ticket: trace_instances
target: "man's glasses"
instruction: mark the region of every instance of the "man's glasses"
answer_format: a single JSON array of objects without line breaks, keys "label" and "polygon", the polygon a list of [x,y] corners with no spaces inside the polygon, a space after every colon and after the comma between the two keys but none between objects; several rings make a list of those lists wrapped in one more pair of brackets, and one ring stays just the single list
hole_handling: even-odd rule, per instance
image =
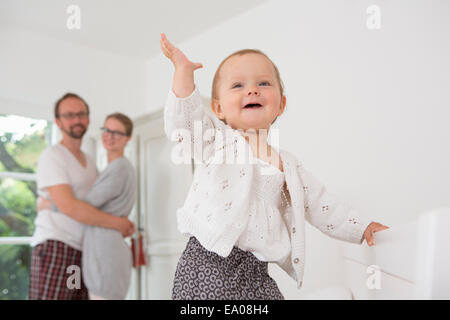
[{"label": "man's glasses", "polygon": [[58,117],[62,117],[66,119],[71,120],[75,119],[77,116],[80,119],[86,119],[89,115],[89,113],[87,112],[80,112],[76,113],[71,113],[59,114]]},{"label": "man's glasses", "polygon": [[105,134],[111,134],[113,138],[116,138],[120,136],[127,136],[127,134],[123,132],[119,131],[111,130],[105,127],[102,127],[100,128],[104,135]]}]

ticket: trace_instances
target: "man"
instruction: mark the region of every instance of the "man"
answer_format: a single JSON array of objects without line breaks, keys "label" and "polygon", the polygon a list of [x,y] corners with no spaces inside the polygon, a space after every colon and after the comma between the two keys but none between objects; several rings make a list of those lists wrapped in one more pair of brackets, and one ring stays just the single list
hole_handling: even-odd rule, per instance
[{"label": "man", "polygon": [[34,223],[36,227],[32,240],[32,257],[30,278],[29,299],[58,299],[71,300],[88,299],[88,293],[81,276],[81,265],[83,230],[84,224],[114,229],[118,230],[125,237],[134,233],[134,224],[126,218],[117,217],[101,211],[87,203],[80,200],[87,194],[97,177],[97,171],[94,160],[81,150],[82,138],[89,126],[89,105],[78,95],[68,92],[55,103],[55,121],[63,136],[61,142],[45,150],[41,155],[37,169],[37,184],[39,197],[51,199],[60,212],[49,210],[43,210],[38,213]]}]

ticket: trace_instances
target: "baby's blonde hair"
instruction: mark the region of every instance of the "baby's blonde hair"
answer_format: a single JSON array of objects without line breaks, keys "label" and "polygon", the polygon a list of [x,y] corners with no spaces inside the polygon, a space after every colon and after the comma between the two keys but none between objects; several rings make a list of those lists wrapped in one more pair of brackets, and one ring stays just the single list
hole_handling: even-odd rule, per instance
[{"label": "baby's blonde hair", "polygon": [[271,63],[275,71],[276,76],[280,89],[280,93],[282,98],[284,94],[284,86],[280,76],[279,70],[272,60],[263,52],[257,49],[243,49],[233,53],[224,59],[221,63],[216,71],[216,72],[213,79],[212,90],[212,96],[211,94],[212,99],[216,99],[217,97],[217,89],[220,71],[226,61],[235,56],[240,56],[253,53],[254,54],[259,54],[267,58]]}]

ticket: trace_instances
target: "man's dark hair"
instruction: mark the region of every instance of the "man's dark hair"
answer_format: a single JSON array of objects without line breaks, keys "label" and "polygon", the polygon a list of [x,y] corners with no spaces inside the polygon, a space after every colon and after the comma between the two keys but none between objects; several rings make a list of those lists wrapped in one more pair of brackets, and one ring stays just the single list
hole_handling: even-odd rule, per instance
[{"label": "man's dark hair", "polygon": [[78,99],[83,102],[83,103],[86,107],[88,113],[89,115],[89,107],[85,100],[78,95],[74,93],[67,93],[55,102],[54,114],[55,118],[59,118],[59,107],[61,102],[68,98],[74,98]]}]

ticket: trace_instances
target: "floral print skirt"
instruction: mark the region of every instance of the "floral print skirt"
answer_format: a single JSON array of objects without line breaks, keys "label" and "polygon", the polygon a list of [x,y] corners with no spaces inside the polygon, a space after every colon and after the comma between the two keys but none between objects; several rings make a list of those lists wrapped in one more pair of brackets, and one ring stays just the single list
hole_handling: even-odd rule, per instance
[{"label": "floral print skirt", "polygon": [[191,237],[179,260],[175,275],[172,295],[172,299],[177,300],[285,300],[276,283],[268,274],[268,263],[259,260],[250,252],[244,251],[235,246],[229,255],[225,258],[213,252],[206,250],[195,237]]}]

